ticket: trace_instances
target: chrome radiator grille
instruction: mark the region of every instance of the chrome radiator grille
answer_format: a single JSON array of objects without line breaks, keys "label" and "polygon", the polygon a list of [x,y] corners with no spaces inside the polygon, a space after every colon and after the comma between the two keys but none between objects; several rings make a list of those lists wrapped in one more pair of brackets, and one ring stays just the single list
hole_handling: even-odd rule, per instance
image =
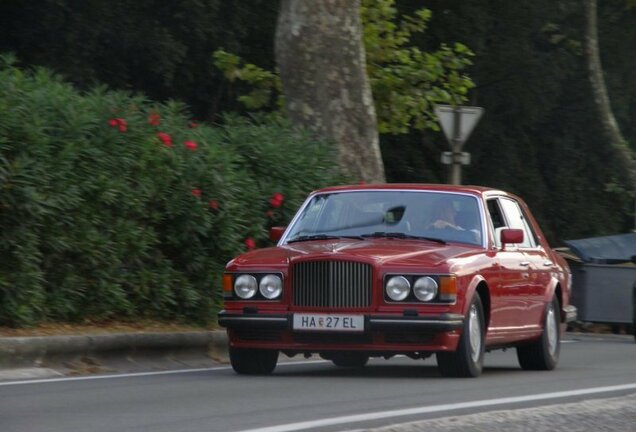
[{"label": "chrome radiator grille", "polygon": [[315,261],[294,264],[292,271],[293,297],[294,306],[334,308],[354,308],[370,306],[372,285],[372,265],[356,262],[334,261]]}]

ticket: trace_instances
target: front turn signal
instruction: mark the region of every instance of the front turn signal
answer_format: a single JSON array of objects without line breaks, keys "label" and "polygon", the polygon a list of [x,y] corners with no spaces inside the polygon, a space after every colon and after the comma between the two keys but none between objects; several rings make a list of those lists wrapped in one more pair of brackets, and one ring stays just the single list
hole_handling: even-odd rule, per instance
[{"label": "front turn signal", "polygon": [[439,299],[440,301],[444,302],[455,303],[457,296],[457,291],[456,278],[453,274],[449,276],[440,276]]},{"label": "front turn signal", "polygon": [[222,281],[222,285],[223,297],[226,298],[231,298],[233,295],[233,285],[232,287],[233,279],[232,274],[228,273],[224,273],[223,276]]}]

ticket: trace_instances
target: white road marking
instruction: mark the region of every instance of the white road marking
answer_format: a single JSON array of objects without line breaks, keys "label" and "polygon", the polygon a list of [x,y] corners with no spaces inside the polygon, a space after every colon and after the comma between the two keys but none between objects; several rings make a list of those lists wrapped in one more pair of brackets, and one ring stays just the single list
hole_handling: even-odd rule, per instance
[{"label": "white road marking", "polygon": [[[224,370],[231,370],[232,366],[219,366],[221,367],[169,370],[161,371],[130,373],[106,375],[83,376],[75,377],[69,377],[45,379],[22,380],[14,381],[0,382],[0,386],[6,386],[32,384],[81,381],[98,380],[137,377],[165,375],[204,372],[208,372]],[[308,361],[294,361],[278,363],[277,367],[299,365],[326,363],[326,360],[310,360]]]},{"label": "white road marking", "polygon": [[477,401],[426,406],[404,409],[329,418],[254,429],[244,430],[239,432],[286,432],[303,430],[375,420],[406,416],[441,412],[508,404],[516,404],[528,402],[587,395],[636,389],[636,383],[622,385],[588,388],[584,389],[545,393],[523,396],[492,399]]}]

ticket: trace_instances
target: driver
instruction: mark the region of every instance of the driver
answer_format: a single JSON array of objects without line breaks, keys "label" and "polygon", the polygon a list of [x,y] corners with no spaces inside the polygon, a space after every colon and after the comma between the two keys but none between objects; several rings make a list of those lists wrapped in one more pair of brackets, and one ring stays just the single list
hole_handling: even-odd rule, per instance
[{"label": "driver", "polygon": [[439,199],[433,206],[432,212],[430,213],[428,223],[425,225],[426,229],[447,229],[464,230],[455,222],[456,211],[451,201],[444,199]]}]

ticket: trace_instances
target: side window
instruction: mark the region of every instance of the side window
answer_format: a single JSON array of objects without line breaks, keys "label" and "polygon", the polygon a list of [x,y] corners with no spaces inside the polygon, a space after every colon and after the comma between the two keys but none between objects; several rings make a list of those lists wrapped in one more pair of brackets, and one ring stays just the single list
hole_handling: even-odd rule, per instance
[{"label": "side window", "polygon": [[500,201],[509,228],[520,229],[524,231],[524,242],[518,245],[518,246],[522,248],[536,247],[535,236],[523,214],[517,202],[503,197]]},{"label": "side window", "polygon": [[500,228],[504,228],[506,225],[497,199],[492,199],[487,201],[487,205],[494,234],[495,234],[495,244],[497,247],[501,247],[501,243],[499,234]]}]

